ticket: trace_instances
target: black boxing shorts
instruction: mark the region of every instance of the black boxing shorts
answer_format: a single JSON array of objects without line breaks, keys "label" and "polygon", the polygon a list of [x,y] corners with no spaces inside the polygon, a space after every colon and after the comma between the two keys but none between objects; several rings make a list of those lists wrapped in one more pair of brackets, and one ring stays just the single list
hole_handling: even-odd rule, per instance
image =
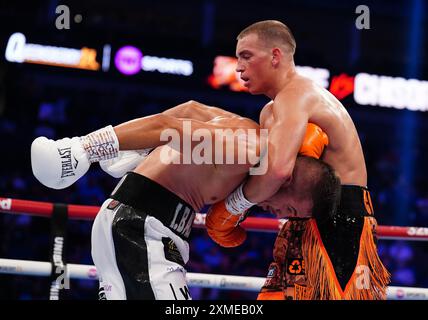
[{"label": "black boxing shorts", "polygon": [[195,214],[193,208],[183,200],[173,193],[157,183],[139,174],[130,172],[122,178],[108,200],[104,202],[94,222],[92,230],[92,255],[100,280],[100,298],[120,300],[125,299],[135,299],[184,300],[191,299],[185,278],[186,272],[184,267],[189,258],[189,247],[188,242]]}]

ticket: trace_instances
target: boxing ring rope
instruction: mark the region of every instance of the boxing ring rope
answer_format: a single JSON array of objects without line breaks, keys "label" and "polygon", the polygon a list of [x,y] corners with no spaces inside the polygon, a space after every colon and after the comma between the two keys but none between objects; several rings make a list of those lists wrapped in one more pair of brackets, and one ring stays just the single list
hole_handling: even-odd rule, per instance
[{"label": "boxing ring rope", "polygon": [[[213,288],[217,289],[234,290],[251,291],[258,292],[265,281],[264,277],[237,276],[188,272],[187,277],[188,285],[192,287]],[[52,264],[47,262],[24,260],[0,259],[0,274],[8,274],[34,276],[43,276],[48,277],[51,273]],[[389,286],[387,290],[387,300],[428,300],[428,288],[402,287]],[[67,264],[66,274],[71,279],[97,280],[98,278],[95,266],[75,264]]]},{"label": "boxing ring rope", "polygon": [[[265,280],[265,277],[257,277],[222,275],[197,273],[187,273],[188,284],[192,287],[214,288],[221,289],[252,291],[259,291]],[[54,203],[5,198],[0,197],[0,212],[23,214],[46,217],[50,217],[54,209]],[[51,275],[52,264],[48,262],[26,260],[0,259],[0,274],[8,274],[34,276],[47,276]],[[379,239],[394,239],[428,241],[428,228],[416,227],[378,226],[377,232]],[[398,287],[390,286],[387,292],[387,298],[393,300],[428,300],[428,288]],[[241,225],[249,231],[268,232],[277,232],[285,221],[284,219],[278,219],[254,217],[248,217]],[[66,264],[66,275],[71,279],[98,280],[95,266],[74,264]],[[66,205],[69,219],[86,220],[93,220],[98,212],[99,207],[95,206],[73,205]],[[203,228],[205,223],[205,214],[197,213],[193,227]]]},{"label": "boxing ring rope", "polygon": [[[45,217],[50,217],[53,211],[54,203],[24,200],[0,197],[0,212],[14,213],[19,214],[26,214]],[[377,231],[377,235],[379,239],[392,240],[411,240],[428,241],[428,228],[420,227],[386,226],[378,226]],[[250,231],[265,232],[277,232],[285,221],[284,219],[265,218],[257,217],[248,217],[241,225],[246,229]],[[86,220],[93,220],[98,212],[100,207],[94,206],[77,205],[67,204],[69,219]],[[205,214],[198,213],[195,218],[193,227],[203,228],[205,224]]]}]

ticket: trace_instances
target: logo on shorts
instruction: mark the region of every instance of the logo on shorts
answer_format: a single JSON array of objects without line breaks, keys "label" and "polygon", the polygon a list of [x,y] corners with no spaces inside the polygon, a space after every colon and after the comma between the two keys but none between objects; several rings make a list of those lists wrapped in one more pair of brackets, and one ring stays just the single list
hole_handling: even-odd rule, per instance
[{"label": "logo on shorts", "polygon": [[196,214],[191,208],[185,206],[181,203],[179,203],[176,208],[174,216],[169,226],[173,230],[177,232],[181,236],[187,238],[189,237],[194,219]]},{"label": "logo on shorts", "polygon": [[179,251],[176,245],[172,239],[171,238],[163,237],[162,242],[164,246],[164,254],[166,259],[173,262],[177,263],[182,266],[185,264]]},{"label": "logo on shorts", "polygon": [[294,285],[294,299],[297,300],[310,300],[312,296],[313,292],[313,288],[297,284],[296,282]]},{"label": "logo on shorts", "polygon": [[275,265],[271,265],[268,271],[267,278],[272,278],[276,275],[277,271],[277,266]]},{"label": "logo on shorts", "polygon": [[287,273],[293,275],[304,275],[305,273],[305,269],[304,260],[299,258],[292,258],[287,260]]}]

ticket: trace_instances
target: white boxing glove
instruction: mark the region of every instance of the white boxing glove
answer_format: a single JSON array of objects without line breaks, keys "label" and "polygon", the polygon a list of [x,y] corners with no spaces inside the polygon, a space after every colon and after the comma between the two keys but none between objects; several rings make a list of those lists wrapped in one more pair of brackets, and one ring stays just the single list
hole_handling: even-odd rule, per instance
[{"label": "white boxing glove", "polygon": [[124,176],[128,172],[133,170],[143,161],[144,161],[147,156],[152,149],[145,149],[141,150],[118,151],[118,157],[112,159],[104,160],[99,162],[101,169],[110,175],[116,178],[120,178]]},{"label": "white boxing glove", "polygon": [[50,188],[57,189],[63,189],[71,185],[85,174],[88,170],[91,163],[116,157],[118,156],[119,143],[111,125],[82,137],[66,138],[54,141],[45,137],[40,137],[34,140],[31,146],[31,163],[34,176],[44,185]]},{"label": "white boxing glove", "polygon": [[57,189],[62,189],[71,185],[86,173],[90,166],[88,157],[82,145],[79,137],[61,139],[56,141],[43,137],[39,137],[32,142],[31,149],[31,163],[34,176],[44,185],[50,188]]}]

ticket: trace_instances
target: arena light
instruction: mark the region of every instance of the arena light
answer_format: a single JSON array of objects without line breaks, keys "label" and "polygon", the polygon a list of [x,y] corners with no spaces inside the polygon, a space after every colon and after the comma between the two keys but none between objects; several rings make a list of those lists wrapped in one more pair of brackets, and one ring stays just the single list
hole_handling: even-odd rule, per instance
[{"label": "arena light", "polygon": [[313,80],[316,83],[324,88],[328,88],[329,84],[330,71],[326,69],[322,68],[316,68],[308,66],[296,66],[296,69],[298,73]]},{"label": "arena light", "polygon": [[360,73],[355,76],[354,93],[354,98],[357,103],[363,105],[369,105],[400,109],[405,108],[414,111],[428,111],[428,81],[424,81],[413,79],[406,79],[399,77],[394,77],[366,74],[368,73]]},{"label": "arena light", "polygon": [[151,72],[156,71],[162,73],[172,74],[186,76],[190,76],[193,72],[193,63],[188,60],[184,60],[151,56],[145,56],[142,58],[141,63],[142,70]]},{"label": "arena light", "polygon": [[354,92],[354,77],[350,76],[345,73],[335,76],[333,76],[331,82],[330,86],[329,91],[334,95],[340,100],[344,99],[345,98]]},{"label": "arena light", "polygon": [[190,60],[185,60],[161,57],[144,55],[141,50],[133,46],[124,46],[118,50],[115,56],[115,65],[120,72],[126,75],[133,75],[137,73],[141,70],[148,72],[155,72],[185,76],[190,76],[193,72],[193,64]]},{"label": "arena light", "polygon": [[115,63],[116,67],[122,74],[129,75],[133,75],[137,73],[141,70],[141,66],[142,52],[137,48],[133,46],[124,46],[118,50],[115,56]]},{"label": "arena light", "polygon": [[101,67],[96,60],[97,50],[84,47],[80,49],[69,48],[53,46],[48,46],[37,44],[27,43],[25,35],[21,33],[13,33],[9,38],[6,48],[5,55],[6,60],[10,62],[21,63],[27,63],[47,65],[90,70],[97,70]]},{"label": "arena light", "polygon": [[102,69],[105,73],[106,72],[110,69],[110,63],[111,47],[109,44],[105,44],[107,45],[104,45],[103,50]]},{"label": "arena light", "polygon": [[[428,81],[421,80],[360,73],[355,76],[351,76],[345,73],[332,77],[331,83],[329,89],[330,75],[330,70],[322,68],[316,68],[308,66],[295,66],[298,73],[311,79],[321,86],[330,90],[340,101],[353,93],[355,102],[361,105],[369,105],[389,108],[406,109],[413,111],[428,111]],[[212,88],[217,89],[228,86],[231,91],[246,91],[236,70],[237,58],[228,56],[217,56],[214,60],[214,65],[212,74],[208,78],[208,83]]]},{"label": "arena light", "polygon": [[[216,56],[214,60],[213,72],[208,78],[208,83],[212,88],[219,89],[220,87],[227,86],[232,91],[247,91],[247,88],[244,86],[242,81],[238,72],[236,72],[237,58],[228,56]],[[322,68],[316,68],[308,66],[295,66],[298,73],[311,79],[324,88],[328,88],[330,74],[329,70]]]},{"label": "arena light", "polygon": [[244,84],[243,80],[241,80],[238,72],[236,72],[237,59],[235,57],[225,56],[217,56],[214,60],[214,64],[212,74],[208,77],[207,81],[210,86],[215,89],[218,89],[222,87],[228,87],[232,91],[237,91],[235,92],[244,91],[248,91]]}]

